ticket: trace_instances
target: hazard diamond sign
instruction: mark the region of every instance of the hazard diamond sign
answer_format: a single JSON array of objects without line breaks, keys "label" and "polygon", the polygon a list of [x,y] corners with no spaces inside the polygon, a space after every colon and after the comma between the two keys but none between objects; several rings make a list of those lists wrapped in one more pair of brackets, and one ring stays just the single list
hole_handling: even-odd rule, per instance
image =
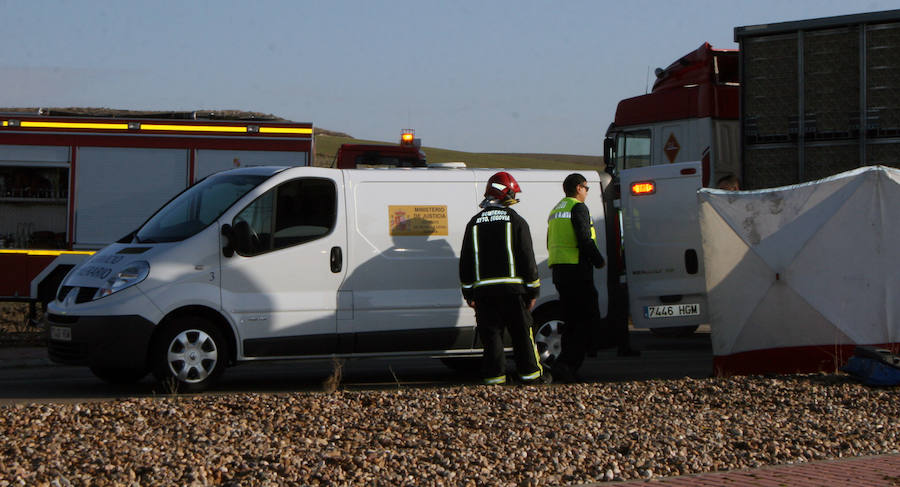
[{"label": "hazard diamond sign", "polygon": [[678,142],[673,133],[671,133],[664,147],[664,151],[670,163],[674,163],[678,153],[680,150],[680,146]]}]

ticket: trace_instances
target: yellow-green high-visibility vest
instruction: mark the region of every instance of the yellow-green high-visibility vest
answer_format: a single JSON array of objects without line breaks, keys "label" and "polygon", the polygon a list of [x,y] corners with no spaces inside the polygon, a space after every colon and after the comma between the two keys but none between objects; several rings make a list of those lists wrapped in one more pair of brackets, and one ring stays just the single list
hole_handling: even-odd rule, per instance
[{"label": "yellow-green high-visibility vest", "polygon": [[[579,259],[579,251],[577,245],[577,241],[571,219],[571,209],[580,202],[575,198],[565,197],[551,210],[548,220],[548,232],[547,243],[549,254],[548,265],[561,264],[577,264]],[[596,246],[596,233],[591,223],[591,238]]]}]

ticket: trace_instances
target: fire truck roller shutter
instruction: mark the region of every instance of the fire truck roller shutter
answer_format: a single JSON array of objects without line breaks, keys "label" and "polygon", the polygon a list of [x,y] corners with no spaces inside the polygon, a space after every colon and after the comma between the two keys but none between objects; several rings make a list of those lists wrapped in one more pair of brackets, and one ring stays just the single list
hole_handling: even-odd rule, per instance
[{"label": "fire truck roller shutter", "polygon": [[188,151],[183,149],[81,147],[77,149],[75,195],[76,201],[75,242],[77,246],[101,246],[115,241],[137,228],[161,206],[187,186]]}]

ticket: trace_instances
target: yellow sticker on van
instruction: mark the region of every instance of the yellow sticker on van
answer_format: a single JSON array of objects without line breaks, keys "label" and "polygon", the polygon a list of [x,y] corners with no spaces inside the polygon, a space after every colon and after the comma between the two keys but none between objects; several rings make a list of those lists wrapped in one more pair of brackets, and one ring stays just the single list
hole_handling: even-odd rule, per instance
[{"label": "yellow sticker on van", "polygon": [[448,236],[448,226],[447,205],[389,205],[389,213],[388,217],[390,236],[427,236],[431,235]]}]

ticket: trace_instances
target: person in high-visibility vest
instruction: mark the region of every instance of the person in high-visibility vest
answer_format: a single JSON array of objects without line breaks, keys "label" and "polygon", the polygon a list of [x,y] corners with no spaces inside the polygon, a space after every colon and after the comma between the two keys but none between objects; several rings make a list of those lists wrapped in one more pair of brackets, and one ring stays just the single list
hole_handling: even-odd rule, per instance
[{"label": "person in high-visibility vest", "polygon": [[601,268],[606,263],[596,243],[596,235],[588,209],[585,203],[589,189],[586,178],[580,174],[572,173],[563,182],[564,197],[551,211],[548,218],[547,244],[549,252],[548,263],[551,269],[553,282],[559,294],[565,322],[562,332],[562,350],[552,366],[552,373],[555,380],[562,382],[573,382],[577,380],[576,372],[581,367],[593,337],[593,328],[600,317],[597,291],[594,285],[593,268]]},{"label": "person in high-visibility vest", "polygon": [[460,253],[459,274],[463,296],[468,305],[474,308],[478,333],[484,347],[482,374],[485,384],[503,384],[507,382],[503,341],[504,329],[508,330],[513,344],[518,379],[524,383],[548,383],[552,376],[544,373],[533,338],[531,310],[539,293],[540,283],[528,223],[509,206],[518,202],[516,196],[521,190],[516,180],[507,172],[498,172],[489,179],[480,211],[467,224]]}]

